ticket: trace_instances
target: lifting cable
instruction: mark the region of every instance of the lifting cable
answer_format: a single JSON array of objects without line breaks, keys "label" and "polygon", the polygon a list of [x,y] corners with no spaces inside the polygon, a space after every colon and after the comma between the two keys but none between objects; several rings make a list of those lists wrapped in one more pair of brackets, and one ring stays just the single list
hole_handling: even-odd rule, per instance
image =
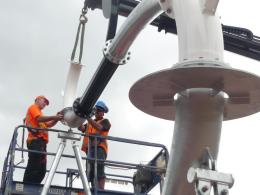
[{"label": "lifting cable", "polygon": [[[79,25],[78,25],[76,37],[70,60],[71,60],[70,65],[69,71],[67,77],[64,91],[63,104],[64,107],[70,107],[73,103],[76,97],[76,91],[81,71],[82,66],[81,62],[82,58],[84,42],[85,26],[88,20],[86,16],[88,10],[86,1],[85,0],[84,6],[81,11],[81,14],[79,20]],[[80,44],[79,47],[79,52],[78,61],[75,60],[76,50],[77,52],[78,47],[78,43]]]},{"label": "lifting cable", "polygon": [[76,38],[73,49],[71,56],[71,60],[73,63],[75,56],[78,44],[79,38],[80,36],[80,43],[79,60],[79,65],[81,62],[82,57],[84,42],[85,25],[86,24],[88,20],[86,16],[88,10],[87,8],[87,4],[85,3],[81,13],[80,17],[79,21],[80,20],[77,31]]}]

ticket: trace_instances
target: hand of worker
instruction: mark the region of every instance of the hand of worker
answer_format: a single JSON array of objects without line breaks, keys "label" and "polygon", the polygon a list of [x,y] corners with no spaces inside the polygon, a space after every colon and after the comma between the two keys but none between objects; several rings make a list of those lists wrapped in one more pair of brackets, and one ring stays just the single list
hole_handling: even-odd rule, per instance
[{"label": "hand of worker", "polygon": [[86,126],[83,124],[79,126],[78,129],[80,131],[84,133],[86,130]]},{"label": "hand of worker", "polygon": [[57,116],[59,114],[64,115],[64,113],[65,109],[60,110],[58,113],[57,111]]},{"label": "hand of worker", "polygon": [[95,107],[94,107],[91,112],[87,117],[87,118],[91,118],[95,115],[96,109]]},{"label": "hand of worker", "polygon": [[59,121],[63,120],[64,115],[59,112],[56,114],[55,120]]}]

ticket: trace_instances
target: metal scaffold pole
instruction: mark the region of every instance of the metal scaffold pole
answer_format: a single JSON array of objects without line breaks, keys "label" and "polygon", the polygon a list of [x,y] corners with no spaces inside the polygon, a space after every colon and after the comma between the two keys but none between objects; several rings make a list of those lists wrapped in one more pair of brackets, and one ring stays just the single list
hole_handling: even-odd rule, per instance
[{"label": "metal scaffold pole", "polygon": [[55,173],[57,169],[62,154],[65,148],[67,139],[68,140],[73,140],[72,147],[75,154],[76,160],[83,186],[85,194],[87,195],[91,195],[91,193],[87,178],[85,173],[84,170],[82,161],[78,145],[75,142],[80,140],[80,137],[76,137],[76,135],[71,132],[73,131],[69,130],[68,132],[64,133],[60,133],[58,134],[58,138],[61,138],[61,142],[58,148],[57,153],[53,162],[49,173],[46,181],[42,190],[41,195],[47,195],[49,189]]},{"label": "metal scaffold pole", "polygon": [[53,179],[54,175],[56,171],[63,152],[66,145],[66,139],[62,139],[57,151],[57,153],[52,164],[51,168],[45,183],[43,189],[41,193],[41,195],[47,195],[47,193]]},{"label": "metal scaffold pole", "polygon": [[83,164],[81,158],[79,147],[76,143],[75,141],[74,141],[72,146],[75,154],[77,163],[79,170],[80,177],[82,181],[82,184],[84,188],[85,193],[89,195],[91,195],[90,189],[88,185],[88,181],[85,173],[84,172]]}]

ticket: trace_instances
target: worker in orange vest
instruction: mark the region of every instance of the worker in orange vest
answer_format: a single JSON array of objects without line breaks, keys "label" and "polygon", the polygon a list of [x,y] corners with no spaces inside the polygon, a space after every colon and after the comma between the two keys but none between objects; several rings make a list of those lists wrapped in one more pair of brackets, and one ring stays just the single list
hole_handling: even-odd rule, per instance
[{"label": "worker in orange vest", "polygon": [[[103,101],[98,101],[95,106],[94,109],[94,114],[95,118],[93,120],[91,117],[87,118],[88,123],[79,127],[79,130],[86,133],[86,135],[91,135],[108,136],[108,135],[111,125],[108,119],[104,118],[104,113],[106,113],[110,110],[108,108]],[[107,140],[105,139],[100,138],[96,138],[85,136],[83,142],[82,146],[82,150],[91,158],[95,158],[95,146],[97,146],[97,159],[106,160],[107,156],[108,148]],[[105,185],[105,180],[104,163],[100,162],[97,165],[97,181],[98,181],[97,185],[99,189],[104,189]],[[92,187],[94,187],[94,171],[95,171],[94,167],[94,162],[87,163],[89,162],[87,160],[86,165],[86,166],[88,178],[91,183]],[[89,164],[89,169],[88,167]]]},{"label": "worker in orange vest", "polygon": [[[49,104],[49,100],[43,96],[39,96],[35,98],[35,103],[28,108],[25,120],[25,124],[28,130],[27,147],[30,150],[34,150],[44,152],[46,152],[46,146],[48,142],[48,132],[44,130],[36,130],[32,128],[41,128],[45,129],[53,126],[59,121],[63,119],[63,115],[59,113],[55,115],[51,116],[44,116],[41,111]],[[44,177],[46,172],[46,165],[47,161],[46,154],[44,154],[29,152],[28,155],[28,161],[23,180],[25,182],[40,184]]]}]

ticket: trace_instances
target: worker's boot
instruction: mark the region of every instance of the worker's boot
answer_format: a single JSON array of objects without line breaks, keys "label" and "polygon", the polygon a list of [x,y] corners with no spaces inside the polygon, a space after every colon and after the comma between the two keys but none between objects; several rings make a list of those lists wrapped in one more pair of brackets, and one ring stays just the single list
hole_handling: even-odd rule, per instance
[{"label": "worker's boot", "polygon": [[98,181],[98,185],[99,189],[104,189],[105,185],[105,178],[100,178]]}]

